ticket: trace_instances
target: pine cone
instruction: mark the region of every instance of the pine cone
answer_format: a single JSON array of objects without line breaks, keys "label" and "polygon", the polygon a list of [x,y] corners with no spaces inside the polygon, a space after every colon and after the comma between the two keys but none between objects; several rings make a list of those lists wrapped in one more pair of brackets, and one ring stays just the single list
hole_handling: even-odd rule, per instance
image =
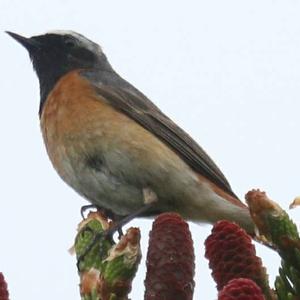
[{"label": "pine cone", "polygon": [[145,295],[145,300],[177,300],[192,300],[194,287],[194,283],[193,279],[194,273],[194,260],[193,243],[188,225],[178,214],[172,213],[165,213],[158,216],[154,222],[150,236],[149,246],[147,258],[147,271],[145,283],[146,288]]}]

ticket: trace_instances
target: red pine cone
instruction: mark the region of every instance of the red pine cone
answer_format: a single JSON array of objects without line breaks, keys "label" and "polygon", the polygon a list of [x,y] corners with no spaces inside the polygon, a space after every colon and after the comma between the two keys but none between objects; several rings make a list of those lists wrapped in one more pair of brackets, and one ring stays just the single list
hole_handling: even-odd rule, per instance
[{"label": "red pine cone", "polygon": [[0,300],[9,300],[9,295],[7,287],[7,284],[4,277],[2,273],[0,271]]},{"label": "red pine cone", "polygon": [[237,278],[239,279],[234,279],[229,282],[219,293],[218,296],[218,300],[265,300],[265,297],[263,295],[261,290],[257,284],[253,281],[249,279],[243,278]]},{"label": "red pine cone", "polygon": [[226,221],[219,221],[213,226],[212,233],[205,241],[206,251],[205,255],[208,260],[209,258],[209,266],[212,270],[212,275],[217,284],[217,289],[220,291],[231,279],[238,278],[247,278],[251,279],[262,288],[263,291],[269,291],[267,276],[261,260],[256,254],[255,248],[251,241],[250,236],[236,224]]},{"label": "red pine cone", "polygon": [[158,216],[154,222],[150,233],[150,237],[147,258],[147,272],[145,282],[146,291],[144,300],[192,300],[194,288],[194,280],[193,282],[195,264],[194,263],[194,258],[193,243],[188,225],[178,214],[172,213],[165,213]]}]

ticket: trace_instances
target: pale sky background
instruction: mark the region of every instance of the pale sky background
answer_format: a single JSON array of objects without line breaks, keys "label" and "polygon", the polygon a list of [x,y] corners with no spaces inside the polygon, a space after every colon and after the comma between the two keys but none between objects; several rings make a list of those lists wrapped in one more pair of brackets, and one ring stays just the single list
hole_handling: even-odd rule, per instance
[{"label": "pale sky background", "polygon": [[[6,275],[12,300],[31,299],[79,299],[78,282],[75,260],[67,251],[72,244],[80,218],[79,209],[85,202],[60,179],[53,169],[46,154],[40,133],[38,115],[39,91],[38,83],[25,50],[2,31],[9,30],[28,36],[55,29],[71,29],[79,32],[102,45],[115,70],[142,91],[201,144],[221,168],[240,198],[251,188],[260,187],[285,208],[300,193],[299,176],[300,148],[299,134],[300,88],[300,1],[269,1],[263,0],[241,1],[222,0],[206,1],[111,1],[78,1],[70,0],[32,1],[0,0],[1,90],[0,128],[1,144],[0,167],[1,189],[1,225],[0,270]],[[204,254],[203,243],[212,226],[191,224],[197,261],[195,299],[216,299],[215,284],[211,277]],[[267,267],[273,282],[279,263],[277,255],[259,246],[258,251]],[[132,300],[143,299],[145,269],[143,260],[133,286]],[[141,227],[143,238],[143,254],[145,258],[148,233],[151,226],[151,221],[137,220],[129,224]],[[299,209],[290,213],[296,222],[300,222]]]}]

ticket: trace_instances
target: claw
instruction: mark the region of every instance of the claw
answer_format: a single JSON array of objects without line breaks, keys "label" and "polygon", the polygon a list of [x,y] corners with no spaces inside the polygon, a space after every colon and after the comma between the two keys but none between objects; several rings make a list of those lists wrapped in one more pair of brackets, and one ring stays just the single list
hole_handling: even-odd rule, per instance
[{"label": "claw", "polygon": [[82,219],[85,219],[84,213],[86,212],[84,211],[88,211],[87,210],[95,208],[95,209],[100,210],[100,209],[97,205],[91,204],[87,204],[89,205],[85,205],[81,207],[80,212]]},{"label": "claw", "polygon": [[120,219],[122,217],[114,213],[110,210],[105,208],[103,208],[97,205],[92,204],[88,204],[81,207],[80,213],[82,218],[85,219],[85,218],[84,214],[86,210],[92,209],[96,209],[96,210],[101,212],[107,217],[113,221],[116,221]]},{"label": "claw", "polygon": [[124,234],[121,226],[119,229],[118,227],[118,238],[120,241],[121,238]]}]

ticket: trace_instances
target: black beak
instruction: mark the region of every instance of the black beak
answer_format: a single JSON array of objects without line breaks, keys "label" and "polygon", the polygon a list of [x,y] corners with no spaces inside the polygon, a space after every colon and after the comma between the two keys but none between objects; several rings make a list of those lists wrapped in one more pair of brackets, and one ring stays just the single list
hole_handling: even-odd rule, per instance
[{"label": "black beak", "polygon": [[12,32],[8,31],[5,32],[9,35],[23,46],[29,51],[33,50],[34,49],[40,48],[41,44],[33,38],[27,38]]}]

